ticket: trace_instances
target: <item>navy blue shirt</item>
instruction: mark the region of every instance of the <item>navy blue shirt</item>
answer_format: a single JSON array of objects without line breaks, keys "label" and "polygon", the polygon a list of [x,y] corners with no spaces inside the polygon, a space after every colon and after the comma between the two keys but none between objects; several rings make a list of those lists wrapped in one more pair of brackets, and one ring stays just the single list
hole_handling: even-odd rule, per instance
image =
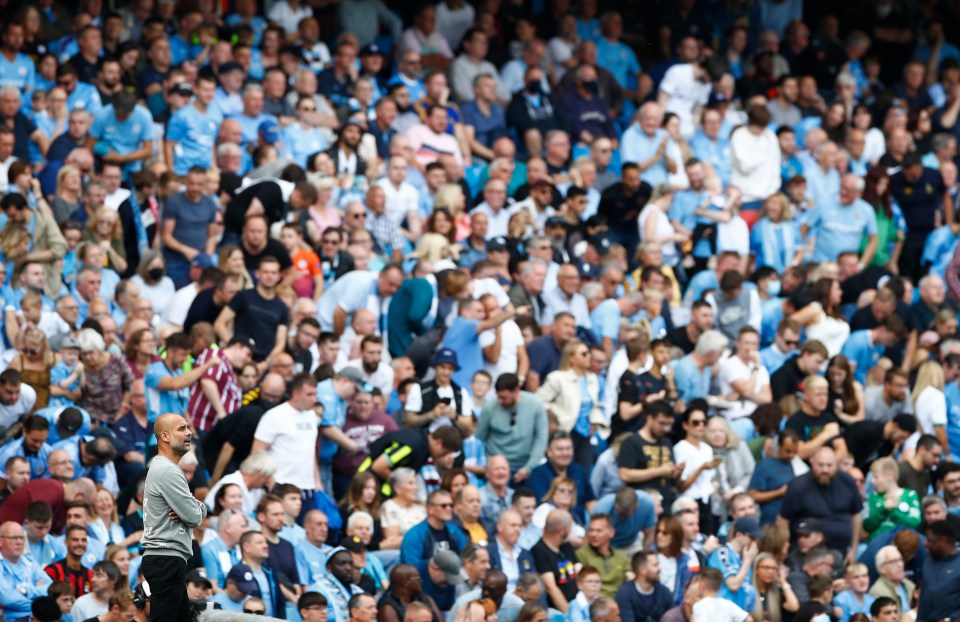
[{"label": "navy blue shirt", "polygon": [[123,455],[132,451],[142,453],[145,451],[145,444],[149,434],[147,426],[141,426],[134,416],[132,412],[125,415],[115,422],[110,427],[116,436],[118,443],[117,459],[122,459]]},{"label": "navy blue shirt", "polygon": [[[747,489],[765,492],[772,491],[790,483],[794,477],[793,469],[790,463],[774,457],[768,457],[758,462]],[[783,502],[783,497],[760,505],[760,524],[765,525],[774,524]]]},{"label": "navy blue shirt", "polygon": [[351,82],[348,78],[342,82],[338,80],[331,66],[319,73],[317,77],[318,87],[318,92],[327,97],[331,104],[335,109],[348,104],[351,96]]},{"label": "navy blue shirt", "polygon": [[277,326],[289,324],[289,311],[285,304],[276,296],[269,300],[265,299],[254,289],[247,289],[240,292],[234,296],[229,305],[236,315],[235,322],[235,334],[244,337],[252,337],[256,344],[255,360],[263,360],[275,346]]},{"label": "navy blue shirt", "polygon": [[900,206],[909,232],[927,233],[933,230],[935,223],[935,212],[943,203],[943,196],[946,189],[938,171],[925,167],[920,177],[914,182],[908,181],[904,173],[900,172],[891,177],[890,185],[891,193]]},{"label": "navy blue shirt", "polygon": [[849,549],[852,533],[851,516],[860,513],[862,506],[860,494],[852,477],[845,472],[839,470],[833,480],[826,486],[820,486],[814,478],[812,473],[808,473],[793,480],[790,484],[779,514],[791,522],[791,533],[799,521],[816,517],[821,522],[827,547],[843,551]]},{"label": "navy blue shirt", "polygon": [[532,341],[527,348],[530,361],[530,371],[536,372],[540,377],[542,383],[549,373],[558,369],[561,358],[561,350],[558,349],[551,335],[545,335]]}]

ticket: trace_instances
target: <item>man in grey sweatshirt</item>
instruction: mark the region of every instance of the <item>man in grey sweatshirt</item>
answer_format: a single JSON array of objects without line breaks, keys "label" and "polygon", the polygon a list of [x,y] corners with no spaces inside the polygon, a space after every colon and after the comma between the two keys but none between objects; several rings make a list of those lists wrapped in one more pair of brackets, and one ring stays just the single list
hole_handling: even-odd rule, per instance
[{"label": "man in grey sweatshirt", "polygon": [[141,541],[144,552],[141,570],[151,589],[151,621],[193,622],[194,614],[187,596],[185,581],[187,560],[193,553],[191,532],[206,516],[206,506],[193,496],[178,462],[190,450],[191,434],[187,420],[179,414],[164,414],[155,421],[154,431],[157,441],[157,455],[150,463],[145,483],[143,509],[144,530]]}]

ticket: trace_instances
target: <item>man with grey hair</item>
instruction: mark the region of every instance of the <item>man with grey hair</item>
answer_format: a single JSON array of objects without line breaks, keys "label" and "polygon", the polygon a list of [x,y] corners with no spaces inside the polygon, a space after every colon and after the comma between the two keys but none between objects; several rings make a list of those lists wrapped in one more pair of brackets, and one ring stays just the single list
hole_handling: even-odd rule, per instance
[{"label": "man with grey hair", "polygon": [[941,309],[949,307],[953,308],[946,300],[946,289],[943,279],[935,274],[928,274],[919,280],[918,285],[919,300],[912,304],[910,308],[913,318],[913,325],[923,330],[931,326],[937,314]]},{"label": "man with grey hair", "polygon": [[725,335],[719,331],[711,329],[704,332],[698,337],[694,351],[672,364],[679,400],[676,406],[677,410],[681,412],[691,400],[699,398],[706,398],[709,394],[712,375],[712,366],[717,363],[730,342]]},{"label": "man with grey hair", "polygon": [[541,297],[547,275],[548,263],[542,259],[532,257],[525,262],[520,274],[520,279],[508,291],[509,299],[515,308],[524,307],[529,307],[531,316],[539,324],[541,320],[544,303]]},{"label": "man with grey hair", "polygon": [[[248,515],[253,515],[263,494],[263,488],[276,472],[277,468],[275,460],[265,451],[258,451],[250,454],[240,465],[239,469],[219,479],[211,489],[204,501],[209,507],[213,507],[217,491],[225,485],[232,484],[239,486],[243,497],[242,511]],[[268,374],[264,381],[266,384],[267,378],[275,377],[280,378],[276,374]],[[279,385],[282,386],[282,378]]]},{"label": "man with grey hair", "polygon": [[225,508],[219,515],[217,521],[217,535],[202,545],[201,550],[203,565],[206,571],[206,577],[214,586],[214,590],[218,591],[225,586],[225,581],[230,569],[240,561],[240,554],[238,546],[240,538],[248,529],[249,522],[246,516],[240,511]]},{"label": "man with grey hair", "polygon": [[274,116],[263,112],[265,98],[263,86],[257,83],[249,83],[243,87],[242,95],[243,109],[241,114],[231,117],[240,124],[244,146],[254,145],[258,144],[258,132],[262,123],[271,121],[279,125],[278,119]]},{"label": "man with grey hair", "polygon": [[868,242],[865,249],[859,256],[859,265],[861,269],[872,261],[878,246],[878,234],[876,214],[872,207],[860,197],[864,188],[864,180],[856,174],[843,175],[839,189],[839,202],[834,198],[835,194],[827,201],[815,204],[807,222],[801,226],[801,234],[805,237],[808,233],[813,237],[813,262],[833,261],[845,252],[859,252],[862,240],[866,238]]},{"label": "man with grey hair", "polygon": [[912,581],[906,578],[905,571],[905,560],[903,555],[897,547],[891,544],[881,548],[875,555],[875,567],[879,576],[870,588],[868,593],[875,598],[886,597],[893,599],[897,603],[898,615],[903,613],[908,608],[913,596],[916,586]]}]

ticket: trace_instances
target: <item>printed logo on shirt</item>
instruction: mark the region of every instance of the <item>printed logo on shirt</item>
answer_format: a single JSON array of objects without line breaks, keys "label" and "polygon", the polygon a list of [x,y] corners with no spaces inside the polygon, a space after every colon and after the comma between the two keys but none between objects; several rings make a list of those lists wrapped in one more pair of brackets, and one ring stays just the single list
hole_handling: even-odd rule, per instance
[{"label": "printed logo on shirt", "polygon": [[559,576],[558,585],[564,585],[576,579],[576,569],[572,561],[568,560],[559,560],[557,566]]}]

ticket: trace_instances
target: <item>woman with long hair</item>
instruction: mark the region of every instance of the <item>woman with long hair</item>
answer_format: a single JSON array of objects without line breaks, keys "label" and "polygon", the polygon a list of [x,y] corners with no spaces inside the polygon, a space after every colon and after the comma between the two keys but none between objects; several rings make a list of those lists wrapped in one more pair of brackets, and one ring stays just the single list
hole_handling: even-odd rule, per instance
[{"label": "woman with long hair", "polygon": [[243,512],[243,494],[239,485],[233,484],[224,484],[217,492],[214,497],[214,506],[211,515],[218,516],[224,509],[230,509]]},{"label": "woman with long hair", "polygon": [[407,259],[424,259],[431,263],[450,258],[455,260],[459,258],[460,247],[456,244],[455,225],[451,213],[445,208],[440,207],[433,210],[426,222],[426,230],[418,243],[415,251],[409,255]]},{"label": "woman with long hair", "polygon": [[854,379],[853,369],[847,358],[842,353],[831,358],[827,366],[826,374],[829,384],[829,403],[832,410],[845,426],[852,425],[865,419],[864,394],[862,383]]},{"label": "woman with long hair", "polygon": [[559,430],[570,433],[574,444],[575,461],[583,467],[586,472],[590,472],[594,459],[594,452],[590,440],[598,426],[606,427],[606,420],[599,407],[600,380],[590,368],[590,349],[585,343],[573,339],[564,347],[559,368],[548,375],[537,393],[543,402],[546,412],[556,417],[559,425]]},{"label": "woman with long hair", "polygon": [[839,354],[850,333],[850,326],[847,322],[841,310],[842,290],[838,280],[824,277],[816,281],[811,288],[810,295],[811,302],[794,313],[789,317],[806,327],[806,335],[807,341],[817,340],[823,343],[831,357]]},{"label": "woman with long hair", "polygon": [[765,525],[760,528],[765,532],[765,536],[758,540],[758,551],[761,553],[767,553],[773,556],[779,563],[783,563],[789,553],[790,541],[790,535],[789,528],[783,525],[777,525]]},{"label": "woman with long hair", "polygon": [[22,332],[19,336],[22,340],[19,354],[15,355],[8,365],[8,368],[19,371],[21,378],[21,382],[33,388],[36,394],[36,399],[31,413],[47,407],[50,398],[51,370],[55,363],[55,355],[51,352],[46,335],[39,328],[31,327]]},{"label": "woman with long hair", "polygon": [[517,616],[516,622],[547,622],[547,610],[543,605],[536,601],[527,601],[521,608]]},{"label": "woman with long hair", "polygon": [[410,528],[426,519],[427,515],[426,508],[418,499],[419,489],[416,472],[406,467],[401,467],[392,471],[388,480],[393,496],[384,502],[380,510],[381,527],[383,532],[383,537],[380,543],[380,550],[399,549],[404,535]]},{"label": "woman with long hair", "polygon": [[352,513],[363,512],[369,515],[373,521],[371,536],[368,545],[368,550],[376,550],[383,538],[381,523],[379,518],[381,499],[379,482],[370,471],[358,473],[352,478],[345,495],[338,507],[345,526]]},{"label": "woman with long hair", "polygon": [[821,127],[826,133],[829,140],[839,145],[843,145],[845,141],[848,128],[846,106],[842,101],[834,101],[828,105],[825,111],[821,117]]},{"label": "woman with long hair", "polygon": [[655,526],[655,545],[660,566],[660,581],[673,595],[674,606],[680,604],[683,600],[685,587],[693,574],[690,568],[689,557],[683,550],[684,536],[682,524],[678,518],[671,516],[662,516]]},{"label": "woman with long hair", "polygon": [[705,438],[708,444],[713,448],[715,456],[721,459],[716,471],[716,492],[712,499],[712,512],[717,516],[728,516],[727,505],[735,494],[746,491],[755,468],[755,462],[749,448],[733,430],[723,416],[713,416],[708,420]]},{"label": "woman with long hair", "polygon": [[253,280],[246,268],[244,260],[243,252],[239,245],[233,244],[224,244],[220,249],[218,253],[218,268],[228,276],[237,276],[242,279],[242,289],[251,289],[254,285]]},{"label": "woman with long hair", "polygon": [[455,498],[461,489],[469,484],[469,477],[465,469],[461,468],[452,468],[446,470],[443,474],[441,480],[440,489],[445,490],[450,493],[451,497]]},{"label": "woman with long hair", "polygon": [[751,249],[755,255],[757,268],[766,266],[772,268],[780,275],[791,265],[799,264],[802,260],[804,252],[789,199],[781,192],[767,198],[761,211],[761,217],[751,231]]},{"label": "woman with long hair", "polygon": [[944,451],[944,460],[949,462],[951,457],[946,429],[948,410],[944,391],[945,387],[945,378],[943,368],[937,361],[926,361],[919,367],[915,384],[911,396],[919,430],[923,434],[935,435],[939,439]]},{"label": "woman with long hair", "polygon": [[573,520],[568,540],[574,548],[578,548],[581,544],[586,533],[583,514],[577,511],[577,487],[573,480],[564,476],[554,478],[547,492],[533,514],[531,522],[537,528],[542,531],[545,525],[548,514],[555,509],[562,509],[570,513]]},{"label": "woman with long hair", "polygon": [[453,217],[454,225],[454,236],[457,243],[466,239],[471,235],[470,216],[466,212],[466,204],[467,200],[462,188],[459,184],[451,183],[446,183],[439,186],[434,196],[434,210],[442,208],[448,210]]},{"label": "woman with long hair", "polygon": [[[116,564],[121,574],[119,586],[129,586],[132,590],[129,574],[131,557],[127,547],[118,545],[112,545],[107,547],[104,557],[104,561],[110,561]],[[141,532],[137,532],[138,538]],[[137,577],[133,577],[135,583]]]},{"label": "woman with long hair", "polygon": [[783,565],[770,553],[759,553],[754,561],[753,572],[753,584],[756,591],[756,597],[754,611],[755,619],[771,622],[782,622],[784,612],[794,613],[799,609],[800,603],[787,579],[788,568]]},{"label": "woman with long hair", "polygon": [[88,525],[88,531],[103,544],[126,547],[138,542],[141,534],[139,531],[128,536],[120,526],[116,504],[112,494],[105,489],[101,489],[96,494],[92,508],[94,517]]},{"label": "woman with long hair", "polygon": [[152,363],[162,359],[156,354],[157,340],[152,330],[148,328],[135,330],[124,346],[124,352],[126,356],[128,366],[136,379],[143,379],[147,369]]},{"label": "woman with long hair", "polygon": [[111,268],[119,274],[125,273],[128,267],[122,226],[118,212],[105,206],[100,206],[88,221],[87,227],[83,233],[83,241],[91,242],[97,245],[103,253],[104,259],[104,267]]},{"label": "woman with long hair", "polygon": [[[886,167],[878,165],[870,168],[865,177],[865,184],[862,198],[874,208],[877,221],[877,248],[870,265],[886,268],[895,274],[898,274],[898,264],[906,233],[906,224],[900,207],[893,199],[890,188],[890,175]],[[861,246],[861,253],[866,246],[867,242],[865,239]]]},{"label": "woman with long hair", "polygon": [[82,173],[79,167],[73,164],[66,164],[57,171],[56,184],[56,192],[51,204],[51,209],[58,224],[62,226],[75,212],[83,208],[83,188]]}]

